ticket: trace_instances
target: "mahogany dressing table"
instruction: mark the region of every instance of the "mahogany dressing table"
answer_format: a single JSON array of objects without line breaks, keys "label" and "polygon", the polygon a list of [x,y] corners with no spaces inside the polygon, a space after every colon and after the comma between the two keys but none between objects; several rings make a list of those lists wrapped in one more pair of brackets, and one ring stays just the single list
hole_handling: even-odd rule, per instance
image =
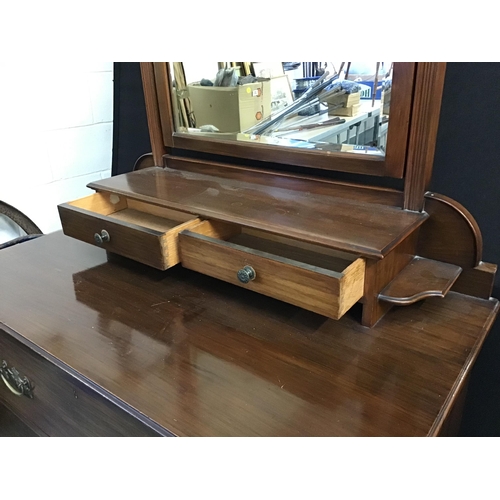
[{"label": "mahogany dressing table", "polygon": [[[309,151],[288,145],[267,143],[258,136],[237,134],[221,138],[187,131],[181,124],[182,99],[174,92],[167,63],[141,63],[152,150],[153,166],[91,184],[96,194],[58,207],[64,230],[3,251],[0,256],[3,274],[0,290],[0,351],[5,388],[0,393],[1,401],[40,435],[251,435],[406,436],[456,434],[469,373],[498,312],[498,301],[490,297],[497,266],[481,261],[481,233],[472,216],[457,202],[425,190],[430,180],[445,65],[440,63],[395,63],[387,144],[383,155],[362,155],[329,150],[319,143]],[[340,182],[317,174],[321,169],[401,179],[403,190],[381,188],[370,182]],[[246,167],[241,157],[262,162],[260,167]],[[311,168],[311,174],[295,173],[293,167]],[[202,154],[196,159],[182,153],[189,150]]]}]

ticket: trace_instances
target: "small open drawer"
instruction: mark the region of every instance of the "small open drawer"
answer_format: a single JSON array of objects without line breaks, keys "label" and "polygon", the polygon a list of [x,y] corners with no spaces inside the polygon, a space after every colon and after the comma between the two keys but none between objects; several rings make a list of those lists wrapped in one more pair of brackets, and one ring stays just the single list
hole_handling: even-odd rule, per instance
[{"label": "small open drawer", "polygon": [[363,296],[364,288],[365,260],[357,256],[255,230],[216,221],[205,221],[178,234],[182,266],[202,273],[278,299],[338,320]]},{"label": "small open drawer", "polygon": [[177,239],[179,231],[196,225],[201,221],[192,215],[149,204],[107,192],[100,192],[90,196],[58,206],[59,213],[64,233],[79,240],[99,246],[109,251],[135,260],[159,269],[164,270],[179,263],[179,257]]}]

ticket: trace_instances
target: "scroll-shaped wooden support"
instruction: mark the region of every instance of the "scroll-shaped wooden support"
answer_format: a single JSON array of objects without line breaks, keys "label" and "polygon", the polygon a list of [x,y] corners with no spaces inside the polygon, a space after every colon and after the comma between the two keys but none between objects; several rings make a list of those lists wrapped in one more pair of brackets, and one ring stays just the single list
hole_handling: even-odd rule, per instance
[{"label": "scroll-shaped wooden support", "polygon": [[462,268],[455,265],[424,258],[416,256],[380,293],[378,299],[396,305],[408,305],[430,297],[444,297],[451,288],[461,273]]}]

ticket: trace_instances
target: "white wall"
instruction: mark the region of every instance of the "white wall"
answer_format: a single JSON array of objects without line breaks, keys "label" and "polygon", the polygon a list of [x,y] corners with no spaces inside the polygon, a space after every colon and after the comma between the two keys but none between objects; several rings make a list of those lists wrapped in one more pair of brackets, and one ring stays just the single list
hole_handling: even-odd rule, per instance
[{"label": "white wall", "polygon": [[[93,193],[86,186],[89,182],[111,176],[113,100],[113,63],[65,62],[38,64],[32,61],[14,64],[0,63],[0,199],[19,209],[33,220],[45,234],[61,229],[56,205]],[[5,220],[0,218],[0,243],[16,237],[20,232]]]}]

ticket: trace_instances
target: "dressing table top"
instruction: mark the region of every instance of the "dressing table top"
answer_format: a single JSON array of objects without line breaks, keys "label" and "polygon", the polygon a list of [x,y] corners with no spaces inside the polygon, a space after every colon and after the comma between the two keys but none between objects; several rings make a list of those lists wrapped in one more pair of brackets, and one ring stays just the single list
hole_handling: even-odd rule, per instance
[{"label": "dressing table top", "polygon": [[243,289],[237,295],[229,284],[177,267],[161,272],[117,256],[108,261],[106,251],[56,233],[0,251],[2,282],[0,289],[0,321],[16,332],[28,343],[47,351],[75,371],[99,385],[106,393],[139,411],[144,422],[153,421],[165,429],[165,434],[235,436],[271,435],[288,436],[326,435],[331,436],[412,436],[438,434],[474,362],[497,311],[498,300],[484,300],[450,292],[444,300],[438,298],[392,310],[371,330],[360,325],[354,309],[337,322],[296,307]]}]

